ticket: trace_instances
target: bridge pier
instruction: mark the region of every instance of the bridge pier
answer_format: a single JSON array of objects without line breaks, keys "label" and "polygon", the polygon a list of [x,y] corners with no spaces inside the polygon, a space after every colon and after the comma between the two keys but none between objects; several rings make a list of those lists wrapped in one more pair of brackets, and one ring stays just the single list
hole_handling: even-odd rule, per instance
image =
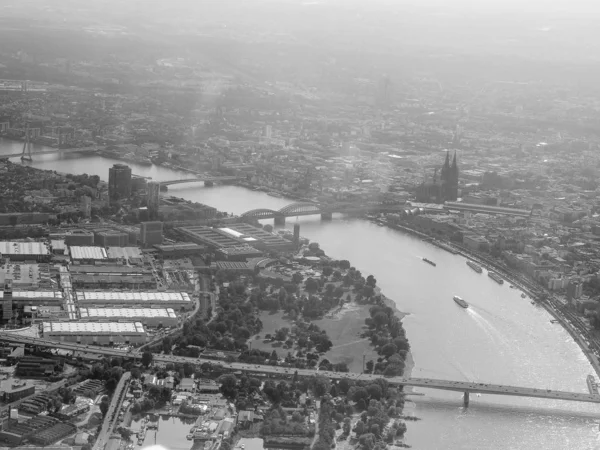
[{"label": "bridge pier", "polygon": [[279,225],[284,226],[286,222],[286,217],[284,216],[276,216],[274,219],[274,223],[275,225]]},{"label": "bridge pier", "polygon": [[205,181],[204,184],[205,187],[212,187],[214,186],[214,182],[212,181]]},{"label": "bridge pier", "polygon": [[463,404],[465,408],[469,406],[469,401],[470,395],[469,391],[465,391],[463,395]]},{"label": "bridge pier", "polygon": [[321,219],[324,220],[328,220],[326,221],[332,220],[332,213],[330,212],[323,212],[325,213],[321,213]]}]

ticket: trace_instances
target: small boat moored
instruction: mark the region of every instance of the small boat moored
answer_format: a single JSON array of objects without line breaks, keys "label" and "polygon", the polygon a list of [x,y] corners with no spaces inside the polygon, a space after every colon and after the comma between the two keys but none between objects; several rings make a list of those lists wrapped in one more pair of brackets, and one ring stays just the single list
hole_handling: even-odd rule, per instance
[{"label": "small boat moored", "polygon": [[422,258],[423,261],[435,267],[436,265],[436,263],[426,258]]},{"label": "small boat moored", "polygon": [[497,273],[490,271],[488,271],[488,276],[498,283],[499,284],[503,284],[504,282],[504,281]]},{"label": "small boat moored", "polygon": [[482,267],[471,261],[470,260],[466,262],[467,265],[476,272],[478,273],[482,273]]}]

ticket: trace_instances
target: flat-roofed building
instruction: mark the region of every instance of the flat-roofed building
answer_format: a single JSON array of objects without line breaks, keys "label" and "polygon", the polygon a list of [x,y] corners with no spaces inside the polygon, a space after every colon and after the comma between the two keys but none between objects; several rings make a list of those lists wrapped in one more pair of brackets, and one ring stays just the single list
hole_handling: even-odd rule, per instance
[{"label": "flat-roofed building", "polygon": [[93,264],[98,261],[108,260],[108,256],[106,251],[103,247],[89,246],[70,246],[70,255],[73,262],[78,263]]},{"label": "flat-roofed building", "polygon": [[107,292],[87,291],[78,291],[76,295],[78,303],[81,307],[93,305],[103,307],[116,305],[129,307],[140,306],[145,308],[160,307],[172,308],[175,310],[193,310],[194,304],[188,293],[182,292],[151,292],[111,291]]},{"label": "flat-roofed building", "polygon": [[4,258],[8,258],[13,261],[49,261],[51,254],[46,244],[42,242],[24,242],[0,241],[0,254]]},{"label": "flat-roofed building", "polygon": [[154,248],[158,250],[160,255],[164,258],[180,258],[186,256],[192,256],[201,254],[205,251],[205,247],[201,245],[194,243],[175,243],[173,244],[168,244],[154,245]]},{"label": "flat-roofed building", "polygon": [[[31,306],[48,305],[57,305],[63,302],[63,294],[59,291],[24,291],[14,290],[12,293],[12,301],[13,305],[18,306],[33,305]],[[4,293],[3,290],[0,294],[0,300],[4,300]]]},{"label": "flat-roofed building", "polygon": [[156,279],[151,274],[137,275],[115,274],[105,275],[89,273],[78,273],[72,275],[72,286],[78,289],[134,289],[138,290],[153,289],[157,289],[157,284]]},{"label": "flat-roofed building", "polygon": [[203,226],[195,226],[190,226],[180,227],[176,229],[194,242],[201,244],[213,249],[227,247],[238,246],[242,244],[242,241],[235,236],[223,232],[211,227]]},{"label": "flat-roofed building", "polygon": [[178,325],[178,320],[177,316],[172,308],[80,308],[81,321],[102,321],[125,322],[139,322],[148,327],[174,327]]},{"label": "flat-roofed building", "polygon": [[42,322],[43,337],[48,339],[57,341],[74,342],[85,344],[107,345],[112,344],[140,344],[146,342],[147,335],[142,323],[137,322]]},{"label": "flat-roofed building", "polygon": [[225,233],[232,235],[251,246],[261,250],[289,251],[295,248],[293,241],[288,240],[278,235],[268,232],[261,228],[255,227],[249,224],[241,223],[236,223],[224,228],[220,228],[219,230]]},{"label": "flat-roofed building", "polygon": [[116,247],[110,246],[107,250],[108,258],[116,260],[138,260],[142,258],[142,253],[139,247],[125,246],[120,247]]}]

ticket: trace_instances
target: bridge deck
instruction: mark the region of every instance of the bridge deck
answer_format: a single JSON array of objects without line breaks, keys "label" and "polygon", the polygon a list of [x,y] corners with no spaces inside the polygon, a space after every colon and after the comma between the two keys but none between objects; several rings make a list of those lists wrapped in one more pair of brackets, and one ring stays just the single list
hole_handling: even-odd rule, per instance
[{"label": "bridge deck", "polygon": [[210,181],[214,182],[223,181],[233,181],[242,179],[241,177],[231,176],[224,176],[220,177],[210,176],[202,177],[186,179],[179,180],[161,181],[160,184],[167,186],[171,185],[187,183],[196,182],[205,182]]},{"label": "bridge deck", "polygon": [[[87,147],[85,148],[58,149],[43,151],[39,151],[31,152],[31,156],[50,154],[60,153],[79,152],[91,152],[99,150],[94,147]],[[17,153],[1,155],[0,154],[0,158],[13,158],[22,156],[24,154],[21,152]],[[28,155],[27,151],[25,154]]]},{"label": "bridge deck", "polygon": [[[422,378],[387,377],[386,380],[391,384],[463,392],[538,398],[595,403],[600,403],[600,395],[515,386]],[[241,363],[229,363],[221,361],[156,354],[154,360],[160,362],[186,362],[197,365],[206,362],[217,365],[229,370],[278,375],[286,377],[291,376],[297,372],[299,376],[309,376],[320,375],[334,380],[348,379],[368,381],[379,379],[380,375],[321,371],[317,372],[313,370]],[[42,347],[59,348],[67,350],[111,356],[117,356],[141,358],[141,352],[137,351],[129,352],[113,348],[54,341],[40,338],[36,338],[5,331],[0,333],[0,342],[21,343]]]}]

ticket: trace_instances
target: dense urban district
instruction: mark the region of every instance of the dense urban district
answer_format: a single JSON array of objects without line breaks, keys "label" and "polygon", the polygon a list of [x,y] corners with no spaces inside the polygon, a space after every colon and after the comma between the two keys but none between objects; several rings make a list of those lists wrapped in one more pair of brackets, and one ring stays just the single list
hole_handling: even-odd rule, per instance
[{"label": "dense urban district", "polygon": [[[194,44],[144,45],[134,39],[118,45],[135,31],[91,22],[89,26],[29,27],[15,19],[9,35],[25,28],[28,38],[2,46],[0,61],[0,135],[19,144],[23,152],[0,159],[1,343],[2,446],[52,445],[95,450],[138,449],[159,433],[157,415],[186,419],[186,438],[195,449],[234,449],[245,438],[262,438],[266,447],[300,449],[380,449],[405,446],[406,421],[419,419],[402,411],[410,389],[391,385],[386,377],[411,375],[410,345],[394,303],[380,292],[375,274],[361,274],[359,261],[339,260],[304,237],[297,223],[292,231],[275,227],[290,217],[318,213],[324,221],[350,215],[414,235],[448,251],[467,256],[474,271],[484,265],[497,283],[507,280],[545,308],[574,336],[594,366],[598,368],[600,316],[600,261],[598,97],[549,77],[523,82],[511,75],[489,81],[440,76],[444,62],[431,57],[415,74],[363,67],[351,54],[307,53],[284,33],[265,35],[251,46],[242,29],[216,28]],[[278,211],[253,207],[240,216],[168,195],[169,185],[188,180],[212,186],[227,182],[290,200],[290,205]],[[44,153],[95,155],[121,160],[102,176],[33,169],[42,147]],[[162,165],[180,171],[180,179],[162,182],[134,174],[130,165]],[[115,348],[119,356],[105,357],[80,349],[68,350],[69,343]],[[8,334],[56,342],[56,348],[8,343]],[[219,361],[246,363],[253,373],[227,370]],[[48,18],[62,24],[67,12],[48,7]],[[319,375],[319,370],[349,373],[338,381]],[[156,360],[158,354],[185,357],[187,362]],[[299,376],[299,369],[313,369],[311,377]],[[275,373],[259,370],[264,366],[282,368]],[[380,375],[362,382],[361,374]]]}]

